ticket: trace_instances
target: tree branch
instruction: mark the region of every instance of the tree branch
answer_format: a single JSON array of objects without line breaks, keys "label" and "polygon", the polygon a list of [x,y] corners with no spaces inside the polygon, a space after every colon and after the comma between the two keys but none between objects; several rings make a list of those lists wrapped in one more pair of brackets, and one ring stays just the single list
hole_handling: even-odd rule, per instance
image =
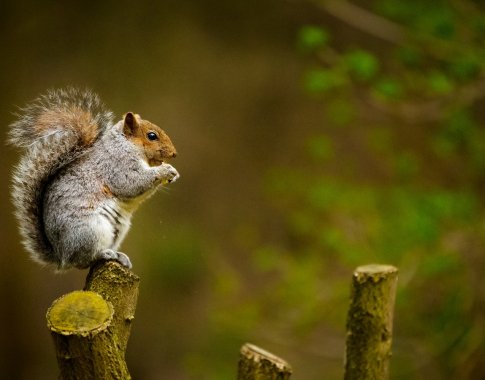
[{"label": "tree branch", "polygon": [[373,36],[392,43],[395,44],[401,44],[405,37],[405,29],[398,24],[377,15],[346,0],[329,0],[317,3],[324,11],[336,18],[352,26]]}]

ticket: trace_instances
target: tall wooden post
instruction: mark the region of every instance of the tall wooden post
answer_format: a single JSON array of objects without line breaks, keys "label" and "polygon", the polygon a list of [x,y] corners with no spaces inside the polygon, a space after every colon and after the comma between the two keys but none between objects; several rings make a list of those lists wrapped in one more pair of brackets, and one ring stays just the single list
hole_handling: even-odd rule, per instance
[{"label": "tall wooden post", "polygon": [[352,285],[350,307],[348,312],[345,369],[345,380],[352,380],[377,379],[382,380],[389,378],[389,361],[391,354],[392,332],[393,314],[398,270],[394,266],[373,264],[359,267],[354,272]]}]

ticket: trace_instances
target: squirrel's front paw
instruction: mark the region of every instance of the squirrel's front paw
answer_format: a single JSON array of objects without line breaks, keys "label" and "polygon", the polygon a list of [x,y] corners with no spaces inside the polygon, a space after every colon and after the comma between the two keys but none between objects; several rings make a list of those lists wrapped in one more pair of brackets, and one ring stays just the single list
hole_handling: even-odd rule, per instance
[{"label": "squirrel's front paw", "polygon": [[132,267],[131,261],[127,255],[121,252],[115,251],[111,249],[107,249],[100,251],[97,255],[96,259],[112,260],[116,260],[117,261],[121,264],[129,269],[133,268]]},{"label": "squirrel's front paw", "polygon": [[178,172],[173,166],[169,164],[163,163],[162,166],[163,173],[162,174],[162,184],[166,184],[175,182],[180,176]]}]

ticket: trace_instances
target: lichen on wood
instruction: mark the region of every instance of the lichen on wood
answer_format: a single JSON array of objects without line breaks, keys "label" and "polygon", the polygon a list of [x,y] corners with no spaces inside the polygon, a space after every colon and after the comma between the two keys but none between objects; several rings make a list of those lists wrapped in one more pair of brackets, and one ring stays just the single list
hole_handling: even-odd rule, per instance
[{"label": "lichen on wood", "polygon": [[393,314],[398,270],[394,266],[373,264],[359,267],[354,271],[351,293],[350,307],[348,312],[345,366],[345,379],[387,379],[389,375],[389,361],[391,354],[392,332]]},{"label": "lichen on wood", "polygon": [[286,361],[252,344],[247,343],[242,346],[240,353],[240,357],[238,367],[238,380],[286,380],[290,378],[292,371],[291,366]]},{"label": "lichen on wood", "polygon": [[75,291],[65,295],[54,301],[47,313],[47,323],[54,341],[60,372],[59,378],[63,380],[72,379],[131,379],[125,360],[125,351],[136,306],[138,291],[139,278],[127,269],[115,261],[103,261],[96,264],[89,272],[84,291]]},{"label": "lichen on wood", "polygon": [[74,291],[55,300],[47,313],[47,318],[48,328],[52,331],[64,335],[78,334],[82,336],[86,335],[95,335],[99,332],[105,330],[112,320],[113,314],[113,308],[111,304],[107,302],[97,293],[88,291]]}]

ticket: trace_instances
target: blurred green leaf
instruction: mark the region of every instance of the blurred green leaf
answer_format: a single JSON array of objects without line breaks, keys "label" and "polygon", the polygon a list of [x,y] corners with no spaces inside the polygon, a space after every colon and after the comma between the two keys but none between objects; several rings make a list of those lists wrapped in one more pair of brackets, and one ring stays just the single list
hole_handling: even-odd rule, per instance
[{"label": "blurred green leaf", "polygon": [[379,68],[379,64],[378,60],[375,55],[367,51],[363,50],[354,50],[349,52],[345,55],[344,59],[349,71],[359,80],[363,81],[367,81],[373,78],[377,73]]},{"label": "blurred green leaf", "polygon": [[305,25],[300,29],[298,39],[299,44],[300,48],[304,51],[314,51],[325,46],[327,43],[329,38],[328,34],[325,29],[319,26],[311,25]]},{"label": "blurred green leaf", "polygon": [[431,91],[438,94],[449,94],[454,88],[453,84],[449,78],[442,72],[437,71],[433,71],[433,72],[429,74],[428,79],[429,86]]},{"label": "blurred green leaf", "polygon": [[434,12],[429,12],[426,18],[422,18],[422,23],[425,29],[429,30],[435,36],[439,38],[448,40],[453,38],[455,35],[455,26],[452,14],[447,7],[441,7],[439,8],[435,8]]},{"label": "blurred green leaf", "polygon": [[304,80],[306,90],[312,93],[326,92],[332,89],[336,88],[340,86],[345,82],[341,75],[333,71],[321,68],[323,69],[316,69],[308,71]]},{"label": "blurred green leaf", "polygon": [[402,97],[403,93],[403,89],[401,83],[394,79],[390,78],[382,78],[374,85],[374,89],[377,95],[387,100],[394,100]]}]

